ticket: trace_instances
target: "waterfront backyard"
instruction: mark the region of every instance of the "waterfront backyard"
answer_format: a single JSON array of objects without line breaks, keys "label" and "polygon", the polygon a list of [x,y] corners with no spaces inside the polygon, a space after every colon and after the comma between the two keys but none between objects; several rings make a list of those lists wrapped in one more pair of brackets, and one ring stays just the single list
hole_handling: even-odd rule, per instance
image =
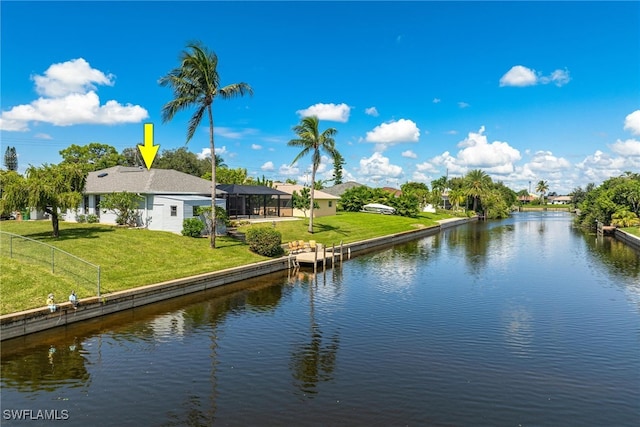
[{"label": "waterfront backyard", "polygon": [[[243,242],[227,237],[217,238],[217,249],[211,251],[207,238],[196,239],[170,233],[97,224],[60,223],[61,235],[58,239],[51,238],[51,225],[49,221],[2,221],[0,231],[21,235],[56,247],[100,267],[100,285],[102,294],[233,267],[250,264],[269,259],[251,252]],[[59,301],[65,301],[70,291],[74,288],[80,298],[97,295],[96,274],[89,271],[89,279],[80,281],[75,277],[64,274],[62,267],[59,274],[51,274],[51,251],[46,247],[31,248],[30,256],[19,257],[21,252],[16,248],[13,259],[9,258],[10,244],[8,235],[0,234],[0,248],[3,266],[0,275],[2,286],[2,304],[0,315],[43,306],[48,293],[53,292]],[[335,216],[316,218],[313,235],[307,233],[307,220],[243,224],[238,230],[245,231],[250,227],[275,227],[282,235],[283,243],[293,240],[315,240],[326,245],[353,242],[400,232],[437,225],[437,220],[450,218],[450,215],[425,213],[416,218],[358,213],[341,213]],[[44,261],[32,263],[34,258]],[[81,267],[88,271],[92,267]],[[61,264],[65,258],[59,257]]]}]

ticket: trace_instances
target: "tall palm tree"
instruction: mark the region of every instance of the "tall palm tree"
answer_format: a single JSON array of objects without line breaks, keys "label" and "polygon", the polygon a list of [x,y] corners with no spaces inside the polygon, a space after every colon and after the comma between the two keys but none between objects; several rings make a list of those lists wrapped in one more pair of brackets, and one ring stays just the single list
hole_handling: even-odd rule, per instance
[{"label": "tall palm tree", "polygon": [[[309,116],[301,119],[301,123],[293,128],[298,137],[289,141],[287,145],[295,147],[301,147],[302,151],[293,159],[292,166],[301,158],[310,153],[312,154],[312,173],[311,182],[315,184],[315,179],[316,173],[321,161],[321,151],[326,152],[333,161],[339,153],[336,151],[334,137],[337,133],[336,128],[329,128],[320,133],[319,128],[319,119],[315,116]],[[310,194],[310,215],[308,232],[313,234],[313,221],[314,215],[313,211],[314,203],[314,185],[311,185]]]},{"label": "tall palm tree", "polygon": [[217,56],[213,51],[209,51],[201,42],[197,41],[188,44],[185,50],[180,54],[180,65],[159,80],[159,85],[170,87],[173,91],[174,98],[162,107],[162,123],[172,120],[177,112],[195,107],[196,111],[191,117],[188,123],[187,134],[187,143],[191,140],[205,113],[207,114],[209,121],[209,135],[211,155],[212,185],[211,191],[212,205],[211,248],[215,248],[215,234],[216,224],[215,206],[216,184],[216,162],[214,138],[214,125],[212,109],[213,102],[216,97],[227,99],[247,94],[252,95],[254,90],[246,83],[242,82],[221,87],[219,74],[217,70],[218,60]]},{"label": "tall palm tree", "polygon": [[477,212],[478,202],[488,191],[492,181],[488,174],[479,169],[475,169],[468,172],[464,179],[466,194],[473,198],[473,211]]},{"label": "tall palm tree", "polygon": [[536,189],[536,193],[537,192],[541,194],[541,203],[544,203],[544,194],[548,191],[549,187],[547,181],[541,180],[537,183]]}]

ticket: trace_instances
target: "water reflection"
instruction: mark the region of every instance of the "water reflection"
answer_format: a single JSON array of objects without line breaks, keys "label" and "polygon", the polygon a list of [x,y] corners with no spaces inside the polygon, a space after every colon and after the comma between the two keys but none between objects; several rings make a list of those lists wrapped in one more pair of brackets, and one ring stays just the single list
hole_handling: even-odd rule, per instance
[{"label": "water reflection", "polygon": [[529,308],[516,302],[506,308],[503,314],[505,341],[509,349],[514,355],[522,357],[527,357],[532,350],[532,346],[534,334],[533,324],[534,320],[533,316]]},{"label": "water reflection", "polygon": [[84,355],[85,351],[82,345],[74,339],[64,342],[43,343],[20,357],[6,359],[3,356],[2,367],[2,374],[4,387],[14,388],[20,392],[53,391],[68,384],[80,386],[89,382],[90,376],[85,365],[87,361]]},{"label": "water reflection", "polygon": [[290,366],[295,385],[302,393],[302,397],[311,398],[317,394],[317,387],[320,382],[332,380],[339,346],[339,337],[337,333],[329,334],[323,333],[322,329],[316,319],[315,296],[318,289],[318,280],[320,275],[323,281],[322,287],[326,288],[326,274],[300,273],[298,284],[309,291],[309,328],[304,339],[294,344],[291,354]]}]

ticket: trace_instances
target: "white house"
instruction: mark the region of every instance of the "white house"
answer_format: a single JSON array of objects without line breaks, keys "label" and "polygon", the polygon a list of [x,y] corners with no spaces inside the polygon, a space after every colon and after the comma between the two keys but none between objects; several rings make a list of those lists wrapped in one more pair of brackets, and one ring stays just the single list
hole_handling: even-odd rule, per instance
[{"label": "white house", "polygon": [[[65,221],[76,222],[79,215],[96,215],[101,223],[116,224],[116,214],[100,208],[100,200],[105,194],[124,192],[135,193],[142,197],[138,210],[138,225],[149,229],[181,233],[183,226],[183,220],[194,216],[194,206],[211,206],[211,181],[170,169],[150,169],[134,167],[117,166],[88,173],[82,202],[78,211],[68,211],[65,216]],[[225,208],[226,204],[225,199],[216,197],[216,205]],[[217,189],[216,194],[221,195],[222,191]]]},{"label": "white house", "polygon": [[[318,217],[334,215],[336,214],[336,207],[337,203],[341,198],[318,190],[314,190],[314,201],[318,203],[319,208],[314,209],[314,217]],[[295,190],[299,195],[305,187],[301,185],[293,184],[274,183],[274,187],[279,190],[292,195]],[[297,209],[293,209],[293,216],[300,217],[308,216],[308,210],[307,215],[301,210]]]}]

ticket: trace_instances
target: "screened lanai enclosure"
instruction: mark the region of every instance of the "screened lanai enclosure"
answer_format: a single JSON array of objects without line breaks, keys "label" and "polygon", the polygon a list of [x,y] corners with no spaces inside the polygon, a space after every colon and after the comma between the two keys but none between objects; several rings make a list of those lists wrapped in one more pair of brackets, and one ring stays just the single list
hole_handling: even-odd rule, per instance
[{"label": "screened lanai enclosure", "polygon": [[257,186],[233,184],[218,184],[217,189],[227,193],[220,196],[226,199],[226,204],[227,212],[230,218],[248,218],[248,219],[260,217],[293,217],[292,196],[288,193],[264,186]]}]

